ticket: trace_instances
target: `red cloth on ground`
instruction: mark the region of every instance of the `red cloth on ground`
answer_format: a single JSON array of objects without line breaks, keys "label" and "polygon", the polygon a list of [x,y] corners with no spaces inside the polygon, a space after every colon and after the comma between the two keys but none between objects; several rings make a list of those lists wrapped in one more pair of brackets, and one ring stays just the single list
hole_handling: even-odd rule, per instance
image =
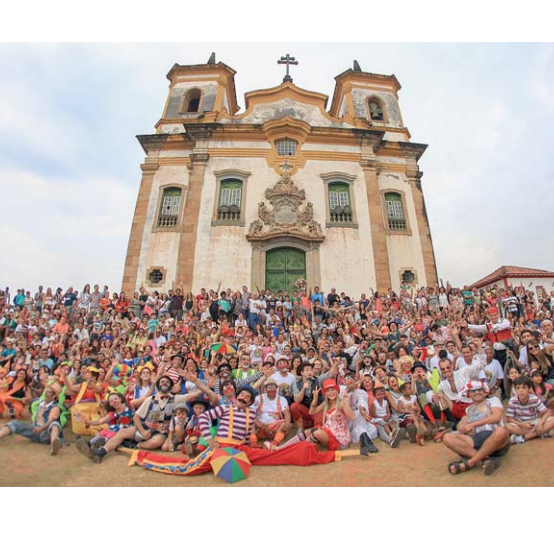
[{"label": "red cloth on ground", "polygon": [[[245,451],[252,465],[259,466],[291,465],[302,466],[331,463],[335,461],[336,457],[333,451],[320,452],[314,444],[309,442],[302,442],[287,448],[276,451],[252,448],[244,445],[228,444],[221,442],[220,447],[230,447]],[[157,472],[180,475],[195,475],[212,471],[208,456],[205,461],[185,473],[181,470],[189,464],[193,464],[196,460],[186,460],[178,457],[158,455],[147,451],[138,451],[134,459],[134,464]]]}]

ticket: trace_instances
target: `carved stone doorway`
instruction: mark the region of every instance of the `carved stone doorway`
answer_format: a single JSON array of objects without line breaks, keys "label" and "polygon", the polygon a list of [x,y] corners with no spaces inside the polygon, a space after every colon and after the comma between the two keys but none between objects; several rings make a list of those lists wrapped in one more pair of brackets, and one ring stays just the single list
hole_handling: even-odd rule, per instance
[{"label": "carved stone doorway", "polygon": [[[269,267],[268,264],[268,254],[277,249],[281,250],[290,251],[291,258],[294,254],[292,251],[297,250],[296,254],[301,253],[304,257],[305,266],[304,270],[291,260],[291,279],[294,272],[304,271],[304,277],[311,288],[321,285],[320,257],[319,248],[321,242],[306,240],[289,236],[280,236],[266,240],[252,241],[252,268],[251,277],[252,287],[267,288],[273,289],[268,281],[268,272],[274,271],[278,271],[271,261],[271,256],[269,256]],[[300,274],[291,282],[293,283],[303,274]],[[288,273],[284,280],[288,285]]]},{"label": "carved stone doorway", "polygon": [[300,278],[306,279],[306,256],[304,251],[294,248],[287,247],[285,248],[277,248],[266,252],[266,262],[265,287],[274,292],[285,291],[290,293],[297,288],[295,284]]}]

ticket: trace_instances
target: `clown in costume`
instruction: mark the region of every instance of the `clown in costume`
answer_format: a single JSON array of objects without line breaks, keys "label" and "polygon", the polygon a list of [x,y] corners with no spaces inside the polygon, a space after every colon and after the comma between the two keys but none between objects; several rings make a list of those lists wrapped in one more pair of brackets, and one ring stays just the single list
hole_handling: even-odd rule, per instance
[{"label": "clown in costume", "polygon": [[78,439],[76,443],[77,449],[84,455],[91,459],[93,458],[92,449],[105,445],[109,439],[115,436],[120,429],[125,428],[129,428],[132,424],[134,413],[132,409],[128,407],[122,394],[115,390],[107,395],[107,415],[98,419],[85,421],[85,427],[96,426],[100,426],[107,423],[108,427],[100,432],[88,442],[82,439]]},{"label": "clown in costume", "polygon": [[265,393],[258,396],[254,405],[257,412],[257,418],[255,424],[255,430],[251,437],[251,442],[255,443],[260,439],[271,439],[273,445],[279,445],[283,440],[290,429],[291,423],[291,416],[287,400],[278,394],[278,385],[272,378],[265,382]]},{"label": "clown in costume", "polygon": [[[318,405],[319,388],[315,389],[309,413],[311,417],[319,412],[323,412],[323,423],[322,427],[300,433],[286,443],[276,448],[272,447],[267,441],[264,445],[268,448],[277,451],[287,448],[306,440],[323,445],[330,451],[345,450],[351,442],[351,436],[347,422],[355,420],[355,415],[346,397],[339,398],[339,387],[333,379],[328,379],[323,382],[323,388],[324,402]],[[359,453],[365,453],[365,449]]]}]

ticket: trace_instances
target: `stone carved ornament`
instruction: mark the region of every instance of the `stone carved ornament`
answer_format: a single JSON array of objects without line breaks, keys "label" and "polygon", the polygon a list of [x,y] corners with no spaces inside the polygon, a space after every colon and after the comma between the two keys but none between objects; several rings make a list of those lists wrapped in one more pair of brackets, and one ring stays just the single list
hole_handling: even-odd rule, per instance
[{"label": "stone carved ornament", "polygon": [[279,180],[273,188],[266,189],[265,194],[266,199],[270,202],[272,209],[267,206],[265,202],[259,202],[258,207],[259,220],[252,221],[246,238],[251,240],[256,239],[266,239],[270,237],[282,235],[295,235],[304,239],[322,241],[324,238],[320,224],[313,219],[313,206],[312,202],[306,202],[304,209],[300,209],[306,199],[304,190],[297,187],[292,180],[290,174],[292,167],[289,162],[283,162],[280,166],[282,174]]}]

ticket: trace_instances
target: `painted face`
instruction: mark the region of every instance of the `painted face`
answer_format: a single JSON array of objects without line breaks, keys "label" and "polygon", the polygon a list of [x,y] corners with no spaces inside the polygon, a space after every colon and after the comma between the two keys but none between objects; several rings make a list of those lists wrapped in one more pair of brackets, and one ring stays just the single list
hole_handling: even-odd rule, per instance
[{"label": "painted face", "polygon": [[179,410],[175,415],[178,420],[182,422],[187,420],[187,412],[184,410]]},{"label": "painted face", "polygon": [[243,390],[238,394],[237,399],[237,404],[241,407],[247,407],[251,404],[252,398],[251,393],[245,390]]},{"label": "painted face", "polygon": [[276,395],[277,391],[277,386],[272,384],[265,386],[266,390],[266,392],[269,397],[273,399]]},{"label": "painted face", "polygon": [[109,396],[108,402],[111,407],[116,408],[120,406],[121,405],[121,401],[118,395],[117,395],[114,394]]}]

